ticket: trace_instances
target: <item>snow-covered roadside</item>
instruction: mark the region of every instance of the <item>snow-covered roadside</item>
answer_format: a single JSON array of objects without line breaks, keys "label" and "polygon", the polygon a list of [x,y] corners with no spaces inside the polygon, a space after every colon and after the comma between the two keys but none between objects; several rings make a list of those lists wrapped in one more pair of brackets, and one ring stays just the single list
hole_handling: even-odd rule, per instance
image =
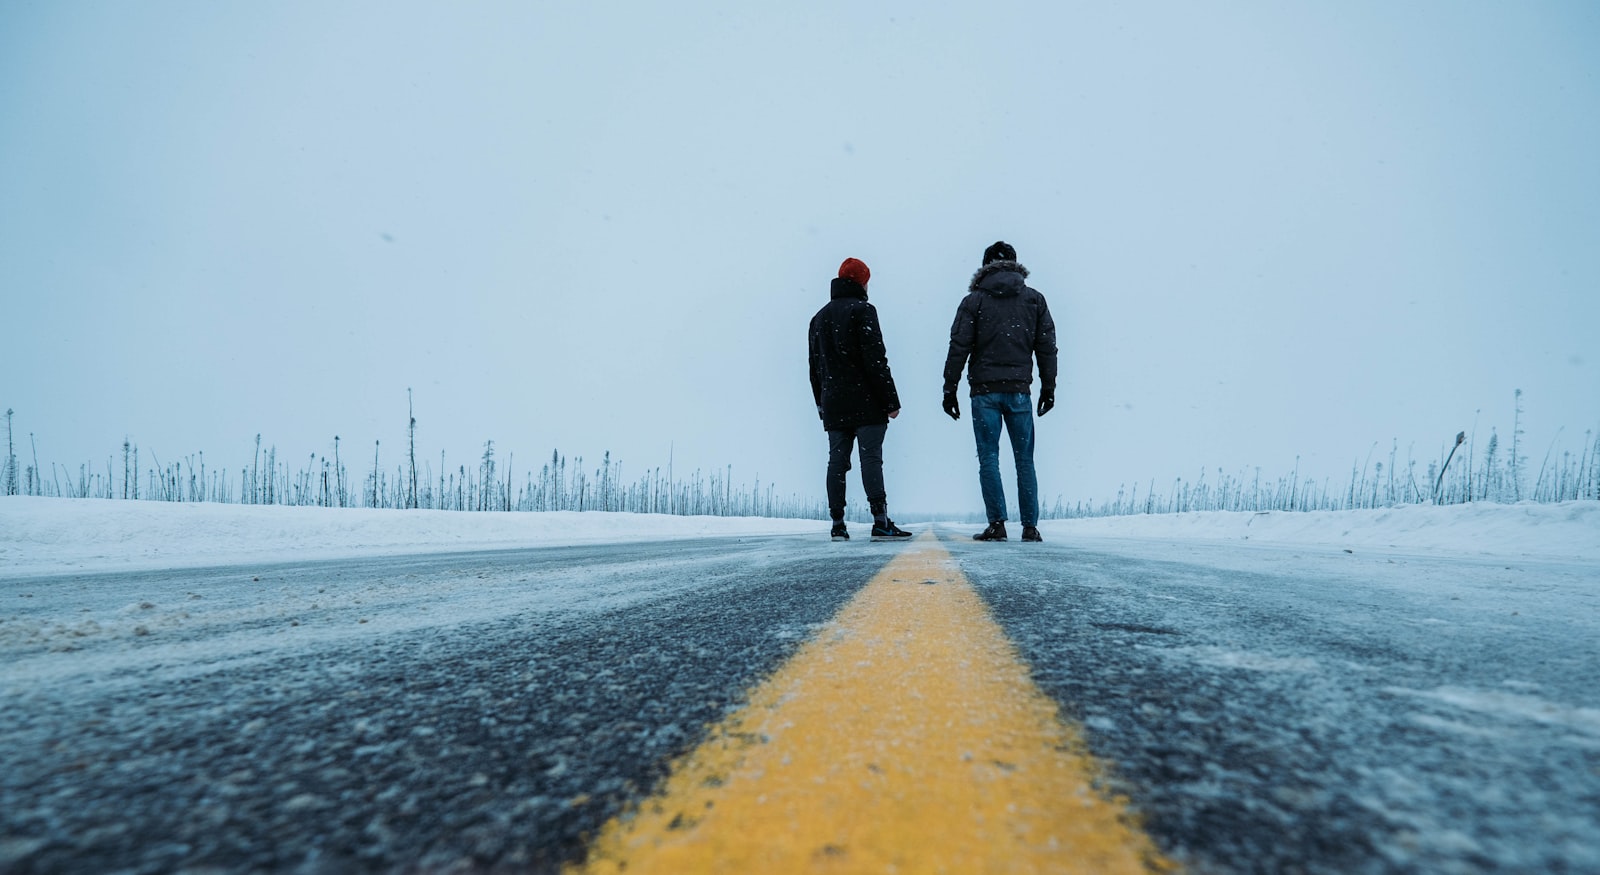
[{"label": "snow-covered roadside", "polygon": [[667,540],[719,536],[751,536],[825,532],[826,524],[819,521],[586,512],[490,513],[349,509],[21,497],[0,497],[0,579],[37,575],[202,567],[237,563],[352,558],[367,556]]},{"label": "snow-covered roadside", "polygon": [[1055,541],[1130,540],[1176,543],[1216,543],[1329,548],[1490,558],[1531,558],[1579,562],[1600,562],[1600,502],[1581,501],[1556,504],[1475,504],[1443,507],[1415,506],[1340,512],[1204,512],[1050,521],[1041,523],[1042,534]]},{"label": "snow-covered roadside", "polygon": [[[0,497],[0,579],[35,575],[191,567],[249,562],[351,558],[366,556],[665,540],[716,536],[819,535],[826,527],[819,521],[584,512],[494,513],[309,508],[16,497]],[[1351,512],[1271,513],[1210,512],[1046,521],[1040,526],[1048,540],[1063,542],[1120,541],[1157,545],[1224,543],[1450,555],[1464,557],[1534,558],[1585,563],[1600,562],[1600,501],[1553,504],[1418,506]]]}]

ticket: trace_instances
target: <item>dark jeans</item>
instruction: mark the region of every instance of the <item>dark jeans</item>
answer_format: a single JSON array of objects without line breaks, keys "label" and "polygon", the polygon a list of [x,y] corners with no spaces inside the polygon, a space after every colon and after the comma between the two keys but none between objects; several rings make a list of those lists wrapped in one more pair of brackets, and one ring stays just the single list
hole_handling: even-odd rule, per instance
[{"label": "dark jeans", "polygon": [[852,447],[858,440],[862,482],[874,517],[883,515],[886,511],[886,497],[883,473],[883,444],[887,429],[887,423],[842,430],[829,430],[829,458],[826,484],[830,511],[834,521],[841,521],[844,517],[846,502],[846,474],[851,468]]},{"label": "dark jeans", "polygon": [[1038,490],[1034,459],[1034,434],[1032,399],[1027,393],[988,393],[971,398],[973,427],[977,448],[981,490],[989,522],[1001,522],[1007,520],[1004,491],[999,466],[999,440],[1002,424],[1009,436],[1016,466],[1021,520],[1024,526],[1036,526],[1038,521]]}]

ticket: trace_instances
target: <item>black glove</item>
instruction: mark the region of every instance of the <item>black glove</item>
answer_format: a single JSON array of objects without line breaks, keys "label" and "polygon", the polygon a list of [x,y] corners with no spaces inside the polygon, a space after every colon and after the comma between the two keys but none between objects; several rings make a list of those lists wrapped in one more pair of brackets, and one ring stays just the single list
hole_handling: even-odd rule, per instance
[{"label": "black glove", "polygon": [[1042,417],[1053,408],[1055,403],[1053,390],[1046,390],[1041,392],[1037,410],[1038,416]]},{"label": "black glove", "polygon": [[947,414],[954,420],[960,420],[960,410],[956,393],[950,392],[943,395],[943,410]]}]

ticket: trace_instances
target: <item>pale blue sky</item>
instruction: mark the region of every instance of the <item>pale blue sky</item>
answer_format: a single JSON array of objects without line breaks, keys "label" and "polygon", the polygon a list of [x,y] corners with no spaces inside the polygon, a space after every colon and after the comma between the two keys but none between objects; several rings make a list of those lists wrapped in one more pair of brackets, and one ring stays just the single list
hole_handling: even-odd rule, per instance
[{"label": "pale blue sky", "polygon": [[886,446],[892,508],[967,511],[980,508],[969,426],[939,412],[939,382],[949,321],[986,244],[1013,242],[1061,325],[1063,379],[1057,411],[1039,422],[1039,466],[1046,500],[1112,497],[1120,484],[1251,468],[1340,478],[1377,442],[1429,459],[1460,428],[1510,427],[1513,390],[1523,388],[1534,463],[1555,438],[1574,453],[1600,420],[1600,160],[1600,7],[1590,3],[988,3],[930,11],[919,3],[745,4],[7,3],[0,10],[0,398],[49,463],[104,462],[127,435],[166,461],[197,451],[237,469],[259,432],[291,461],[330,451],[336,433],[354,455],[381,438],[393,464],[404,438],[406,387],[415,388],[423,456],[470,462],[487,438],[528,466],[557,449],[595,461],[608,449],[638,473],[675,453],[679,471],[701,466],[819,496],[826,445],[806,385],[804,327],[845,255],[866,260],[905,410]]}]

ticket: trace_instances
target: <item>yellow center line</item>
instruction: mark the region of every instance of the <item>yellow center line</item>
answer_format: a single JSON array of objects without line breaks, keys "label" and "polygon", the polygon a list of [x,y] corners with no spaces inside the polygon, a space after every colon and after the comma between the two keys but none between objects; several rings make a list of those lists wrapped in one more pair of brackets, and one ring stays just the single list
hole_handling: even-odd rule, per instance
[{"label": "yellow center line", "polygon": [[930,534],[904,549],[776,673],[752,692],[748,704],[711,729],[708,740],[676,762],[660,793],[606,825],[590,848],[587,863],[568,873],[999,872],[1166,872],[1176,868],[1135,825],[1124,800],[1105,796],[1093,786],[1099,769],[1087,754],[1080,732],[1063,720],[1054,703],[1035,686],[1018,655],[956,563]]}]

